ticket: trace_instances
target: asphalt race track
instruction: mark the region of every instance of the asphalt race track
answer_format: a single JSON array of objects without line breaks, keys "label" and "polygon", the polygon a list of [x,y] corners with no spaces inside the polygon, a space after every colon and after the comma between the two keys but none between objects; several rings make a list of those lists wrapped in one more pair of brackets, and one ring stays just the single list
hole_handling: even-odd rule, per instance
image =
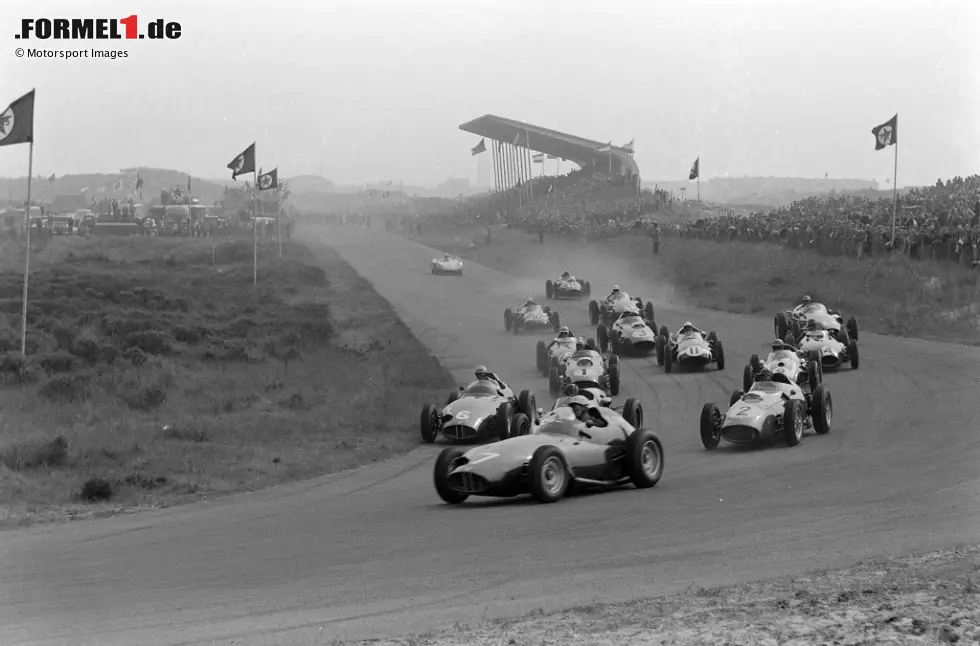
[{"label": "asphalt race track", "polygon": [[[431,469],[438,447],[426,447],[383,465],[271,490],[152,513],[0,534],[0,641],[4,644],[321,644],[331,637],[372,637],[598,601],[611,601],[849,564],[869,556],[928,550],[977,539],[980,534],[980,402],[980,349],[861,334],[861,369],[825,375],[834,400],[834,427],[827,437],[808,433],[799,447],[736,448],[724,444],[711,454],[702,448],[696,427],[703,402],[727,403],[750,353],[762,351],[771,339],[771,318],[674,309],[657,302],[657,319],[674,328],[685,319],[718,332],[727,350],[727,370],[666,375],[653,359],[624,358],[622,399],[637,395],[645,406],[646,425],[659,432],[666,449],[666,473],[657,488],[641,491],[629,488],[541,505],[525,500],[468,502],[460,507],[444,506],[433,491]],[[504,333],[502,310],[529,294],[543,299],[543,286],[470,264],[462,277],[432,277],[427,264],[436,251],[389,234],[321,227],[313,235],[333,244],[394,304],[406,321],[465,383],[477,363],[485,363],[516,389],[534,388],[541,406],[550,406],[546,382],[534,369],[534,343],[547,335]],[[588,275],[597,293],[614,282],[643,299],[654,296],[654,285],[631,283],[610,271]],[[594,336],[584,302],[562,302],[563,322],[582,336]]]}]

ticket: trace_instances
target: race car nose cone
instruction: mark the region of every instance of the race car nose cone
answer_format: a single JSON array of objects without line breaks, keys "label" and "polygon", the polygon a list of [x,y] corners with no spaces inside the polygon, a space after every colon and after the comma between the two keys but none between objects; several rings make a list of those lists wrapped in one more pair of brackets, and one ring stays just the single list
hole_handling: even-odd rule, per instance
[{"label": "race car nose cone", "polygon": [[781,362],[780,361],[777,365],[780,367],[784,367],[785,365],[785,363]]}]

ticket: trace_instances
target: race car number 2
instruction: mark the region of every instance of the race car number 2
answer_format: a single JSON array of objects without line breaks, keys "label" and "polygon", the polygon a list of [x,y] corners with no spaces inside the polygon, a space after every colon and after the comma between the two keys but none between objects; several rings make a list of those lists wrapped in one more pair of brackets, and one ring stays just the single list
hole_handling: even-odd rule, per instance
[{"label": "race car number 2", "polygon": [[469,413],[466,411],[462,411],[457,414],[455,418],[458,420],[465,420],[469,418]]},{"label": "race car number 2", "polygon": [[735,416],[743,416],[747,414],[751,409],[751,407],[750,406],[746,406],[742,405],[735,413]]}]

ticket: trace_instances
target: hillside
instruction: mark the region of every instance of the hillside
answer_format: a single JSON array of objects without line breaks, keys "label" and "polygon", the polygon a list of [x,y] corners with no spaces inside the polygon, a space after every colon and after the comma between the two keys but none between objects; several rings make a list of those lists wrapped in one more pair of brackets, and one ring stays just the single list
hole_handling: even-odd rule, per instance
[{"label": "hillside", "polygon": [[[831,192],[866,193],[877,192],[878,187],[874,181],[856,179],[814,178],[760,177],[728,178],[727,177],[705,179],[700,182],[701,200],[725,204],[750,204],[771,207],[784,205],[807,196],[825,195]],[[656,181],[644,180],[643,187],[651,190],[656,187],[672,192],[680,198],[682,188],[686,189],[686,198],[695,200],[697,193],[697,182],[684,180],[680,181]]]}]

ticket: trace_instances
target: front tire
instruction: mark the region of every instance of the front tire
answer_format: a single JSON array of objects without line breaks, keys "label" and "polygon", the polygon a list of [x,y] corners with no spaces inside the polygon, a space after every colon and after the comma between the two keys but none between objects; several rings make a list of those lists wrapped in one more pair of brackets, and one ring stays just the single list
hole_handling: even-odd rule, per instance
[{"label": "front tire", "polygon": [[802,440],[803,432],[803,413],[799,400],[790,400],[785,403],[782,421],[782,434],[787,446],[792,447],[799,445]]},{"label": "front tire", "polygon": [[700,434],[703,446],[707,450],[714,450],[719,445],[721,437],[721,413],[717,406],[713,403],[705,403],[702,409],[700,420]]},{"label": "front tire", "polygon": [[546,289],[545,290],[547,299],[554,299],[555,297],[554,283],[550,280],[547,280],[545,285]]},{"label": "front tire", "polygon": [[859,353],[857,344],[855,339],[853,337],[848,344],[848,353],[851,367],[856,370],[859,366]]},{"label": "front tire", "polygon": [[599,305],[597,301],[591,300],[589,304],[589,313],[590,321],[592,325],[598,325],[600,317],[599,314]]},{"label": "front tire", "polygon": [[725,364],[725,357],[723,344],[720,340],[716,340],[714,347],[717,357],[717,362],[718,370],[724,370]]},{"label": "front tire", "polygon": [[422,441],[426,443],[433,443],[437,437],[438,431],[439,411],[433,404],[426,404],[423,408],[420,417],[420,433]]},{"label": "front tire", "polygon": [[437,458],[434,468],[434,484],[438,495],[445,502],[449,504],[459,504],[463,502],[468,498],[468,494],[458,492],[450,488],[448,482],[448,478],[454,461],[463,455],[463,451],[454,447],[450,447],[443,450]]},{"label": "front tire", "polygon": [[814,391],[811,397],[811,415],[816,433],[822,435],[829,433],[832,425],[833,407],[830,392],[822,385]]},{"label": "front tire", "polygon": [[531,493],[535,499],[542,503],[553,503],[562,499],[568,490],[571,479],[560,451],[555,446],[542,446],[535,451],[530,462],[529,468]]},{"label": "front tire", "polygon": [[627,451],[628,469],[630,480],[636,488],[649,488],[655,486],[662,478],[664,467],[664,453],[662,444],[656,434],[649,430],[643,429],[638,429],[627,439]]},{"label": "front tire", "polygon": [[859,332],[858,323],[855,317],[850,317],[847,321],[846,326],[847,330],[851,339],[858,340],[859,336]]}]

